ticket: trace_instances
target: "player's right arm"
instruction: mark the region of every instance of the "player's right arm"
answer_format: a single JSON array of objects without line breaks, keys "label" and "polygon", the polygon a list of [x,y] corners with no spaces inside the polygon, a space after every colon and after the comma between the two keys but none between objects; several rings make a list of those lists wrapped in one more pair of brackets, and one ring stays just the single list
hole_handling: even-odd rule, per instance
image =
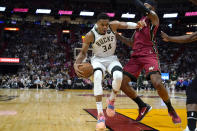
[{"label": "player's right arm", "polygon": [[157,26],[158,24],[159,26],[159,18],[156,13],[152,10],[149,9],[145,7],[143,3],[139,0],[133,0],[135,5],[136,5],[137,9],[138,9],[143,13],[146,15],[147,15],[147,17],[151,20],[152,24]]},{"label": "player's right arm", "polygon": [[127,38],[123,36],[118,34],[117,32],[116,34],[116,38],[119,40],[123,43],[130,47],[132,47],[134,40],[133,42],[133,37],[131,38]]},{"label": "player's right arm", "polygon": [[79,77],[84,77],[82,75],[82,71],[79,70],[79,67],[83,61],[86,57],[87,52],[90,44],[94,41],[94,36],[92,32],[91,31],[89,32],[85,35],[84,41],[82,45],[82,49],[81,49],[79,54],[78,55],[74,64],[74,68],[76,73]]},{"label": "player's right arm", "polygon": [[163,32],[161,32],[161,36],[163,39],[163,41],[170,42],[181,43],[179,44],[186,43],[191,43],[189,42],[197,41],[197,32],[193,32],[195,33],[189,35],[175,36],[170,36]]},{"label": "player's right arm", "polygon": [[197,0],[188,0],[190,1],[196,5],[197,5]]}]

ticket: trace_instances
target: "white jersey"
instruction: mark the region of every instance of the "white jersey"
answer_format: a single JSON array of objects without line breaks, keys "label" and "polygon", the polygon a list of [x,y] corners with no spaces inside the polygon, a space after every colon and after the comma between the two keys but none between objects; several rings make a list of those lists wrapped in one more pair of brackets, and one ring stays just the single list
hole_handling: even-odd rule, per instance
[{"label": "white jersey", "polygon": [[116,37],[114,33],[109,26],[105,35],[102,35],[98,33],[96,27],[97,29],[97,25],[95,24],[96,25],[92,28],[91,32],[92,31],[95,37],[94,39],[94,43],[92,43],[93,52],[94,56],[99,57],[106,57],[114,55],[116,48],[116,41],[117,43]]}]

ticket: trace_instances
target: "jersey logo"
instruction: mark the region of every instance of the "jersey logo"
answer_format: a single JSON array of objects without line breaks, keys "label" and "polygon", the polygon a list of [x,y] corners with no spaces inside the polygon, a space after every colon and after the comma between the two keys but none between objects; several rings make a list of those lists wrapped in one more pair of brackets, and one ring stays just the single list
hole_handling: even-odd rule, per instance
[{"label": "jersey logo", "polygon": [[111,32],[111,30],[108,29],[107,32],[109,35]]}]

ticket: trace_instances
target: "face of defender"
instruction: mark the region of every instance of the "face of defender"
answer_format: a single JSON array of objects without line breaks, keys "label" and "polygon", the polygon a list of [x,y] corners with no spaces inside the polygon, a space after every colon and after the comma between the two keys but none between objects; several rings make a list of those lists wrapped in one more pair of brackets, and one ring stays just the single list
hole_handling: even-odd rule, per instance
[{"label": "face of defender", "polygon": [[144,3],[144,6],[149,9],[155,11],[155,8],[149,4],[148,3]]},{"label": "face of defender", "polygon": [[109,20],[107,19],[99,19],[101,20],[97,21],[98,30],[100,34],[105,34],[109,26]]}]

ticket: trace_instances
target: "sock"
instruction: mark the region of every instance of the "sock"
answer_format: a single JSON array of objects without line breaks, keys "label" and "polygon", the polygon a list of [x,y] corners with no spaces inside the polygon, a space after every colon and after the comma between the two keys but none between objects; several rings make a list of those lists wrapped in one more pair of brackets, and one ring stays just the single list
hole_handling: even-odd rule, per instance
[{"label": "sock", "polygon": [[197,112],[195,111],[188,111],[187,114],[188,127],[190,131],[195,131],[197,118]]},{"label": "sock", "polygon": [[96,102],[97,110],[98,114],[101,113],[103,113],[103,109],[102,102]]},{"label": "sock", "polygon": [[115,100],[116,99],[116,95],[118,94],[114,93],[113,89],[112,91],[109,99],[111,102],[111,100]]},{"label": "sock", "polygon": [[174,111],[174,109],[171,104],[171,101],[169,100],[165,102],[164,100],[164,102],[166,105],[168,109],[168,112],[173,111]]},{"label": "sock", "polygon": [[139,108],[147,106],[146,105],[141,99],[141,98],[137,96],[137,97],[133,99],[138,105]]}]

